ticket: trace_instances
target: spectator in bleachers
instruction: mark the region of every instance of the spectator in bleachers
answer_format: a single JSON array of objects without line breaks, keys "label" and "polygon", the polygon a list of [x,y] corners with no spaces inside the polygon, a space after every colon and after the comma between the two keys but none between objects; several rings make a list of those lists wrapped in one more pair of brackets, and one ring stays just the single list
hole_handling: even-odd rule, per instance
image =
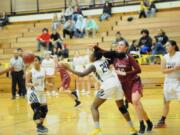
[{"label": "spectator in bleachers", "polygon": [[85,35],[85,31],[87,22],[86,23],[86,18],[84,18],[84,17],[80,15],[78,18],[78,20],[76,22],[75,27],[75,31],[74,35],[79,38],[81,38]]},{"label": "spectator in bleachers", "polygon": [[165,32],[161,29],[160,28],[159,34],[155,36],[155,38],[156,42],[157,42],[163,45],[164,46],[169,39]]},{"label": "spectator in bleachers", "polygon": [[152,16],[155,16],[155,14],[157,10],[156,6],[155,5],[154,0],[141,0],[140,7],[139,19],[140,18],[144,17],[144,18]]},{"label": "spectator in bleachers", "polygon": [[0,17],[0,27],[2,27],[8,24],[8,15],[7,17],[6,12],[2,12],[1,16]]},{"label": "spectator in bleachers", "polygon": [[136,45],[137,40],[133,40],[130,46],[128,51],[129,53],[133,51],[135,52],[138,51],[137,44]]},{"label": "spectator in bleachers", "polygon": [[143,29],[141,32],[142,37],[140,39],[138,45],[140,48],[140,53],[142,54],[146,54],[150,52],[151,51],[152,43],[152,39],[149,34],[149,31],[147,29]]},{"label": "spectator in bleachers", "polygon": [[113,44],[119,44],[117,43],[123,40],[125,40],[125,38],[123,38],[120,31],[117,31],[116,34],[116,38],[114,42],[113,40]]},{"label": "spectator in bleachers", "polygon": [[48,30],[49,29],[45,28],[42,30],[42,34],[37,37],[37,42],[38,40],[37,47],[37,51],[40,51],[42,46],[45,50],[49,50],[49,49],[50,35]]},{"label": "spectator in bleachers", "polygon": [[75,23],[72,19],[70,19],[66,21],[64,25],[63,32],[63,38],[66,38],[66,35],[69,35],[70,37],[70,39],[72,39],[74,35]]},{"label": "spectator in bleachers", "polygon": [[68,49],[66,44],[64,44],[63,43],[61,52],[62,54],[63,59],[64,58],[68,58],[69,56],[69,49]]},{"label": "spectator in bleachers", "polygon": [[103,7],[103,13],[100,17],[100,21],[107,20],[108,18],[112,16],[112,10],[111,12],[112,5],[107,1],[106,1]]},{"label": "spectator in bleachers", "polygon": [[98,26],[95,20],[90,16],[89,17],[89,18],[87,22],[86,29],[86,31],[89,37],[92,36],[93,38],[98,30]]},{"label": "spectator in bleachers", "polygon": [[73,7],[73,12],[72,19],[76,22],[77,21],[79,16],[83,16],[82,12],[79,6],[77,5]]},{"label": "spectator in bleachers", "polygon": [[55,31],[59,29],[60,25],[60,21],[58,19],[58,15],[56,13],[53,18],[52,26],[50,27],[52,27],[52,31],[54,31],[55,29]]},{"label": "spectator in bleachers", "polygon": [[61,49],[62,48],[62,44],[63,40],[59,33],[55,30],[54,29],[50,37],[50,51],[53,51],[55,47],[56,51],[59,47]]},{"label": "spectator in bleachers", "polygon": [[64,12],[64,16],[66,20],[67,22],[67,20],[72,18],[73,13],[73,9],[70,5]]}]

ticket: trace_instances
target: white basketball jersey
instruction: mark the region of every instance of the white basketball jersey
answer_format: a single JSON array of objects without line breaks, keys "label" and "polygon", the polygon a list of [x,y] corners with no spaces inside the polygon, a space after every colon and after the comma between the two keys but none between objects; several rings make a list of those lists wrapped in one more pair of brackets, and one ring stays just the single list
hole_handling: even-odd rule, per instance
[{"label": "white basketball jersey", "polygon": [[93,65],[95,66],[96,70],[95,75],[98,80],[102,82],[104,82],[108,79],[114,77],[113,73],[112,72],[109,68],[108,61],[107,60],[102,58],[102,59],[99,60],[94,62]]},{"label": "white basketball jersey", "polygon": [[53,59],[48,59],[50,60],[44,59],[42,62],[42,67],[45,71],[46,75],[54,75],[55,73],[55,63]]},{"label": "white basketball jersey", "polygon": [[34,84],[38,83],[39,84],[35,87],[35,91],[44,91],[45,83],[44,85],[45,77],[45,72],[42,67],[40,70],[40,71],[35,70],[37,69],[32,68],[31,72],[32,74],[32,83]]},{"label": "white basketball jersey", "polygon": [[[166,68],[172,68],[176,66],[180,66],[180,52],[179,51],[177,52],[172,56],[170,58],[169,54],[166,54],[164,57],[164,58],[166,62]],[[178,79],[176,78],[180,77],[180,70],[178,71],[174,71],[168,74],[166,74],[166,79]]]}]

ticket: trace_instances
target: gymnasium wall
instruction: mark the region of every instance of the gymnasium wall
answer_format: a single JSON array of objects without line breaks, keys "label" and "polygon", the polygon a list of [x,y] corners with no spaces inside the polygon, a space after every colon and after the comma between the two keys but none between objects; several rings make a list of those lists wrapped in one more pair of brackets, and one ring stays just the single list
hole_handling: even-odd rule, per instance
[{"label": "gymnasium wall", "polygon": [[[19,22],[40,20],[45,20],[52,19],[54,14],[55,13],[48,13],[46,14],[38,14],[34,15],[18,16],[14,16],[9,18],[10,22]],[[112,12],[115,13],[132,12],[138,12],[140,7],[139,5],[131,5],[133,6],[117,7],[113,7]],[[158,3],[157,5],[158,9],[162,9],[175,8],[180,7],[180,1],[174,1],[172,2],[168,2]],[[85,15],[98,15],[102,13],[102,9],[94,9],[92,10],[84,10],[83,13]],[[45,4],[43,8],[46,8]],[[62,13],[58,13],[59,16]]]}]

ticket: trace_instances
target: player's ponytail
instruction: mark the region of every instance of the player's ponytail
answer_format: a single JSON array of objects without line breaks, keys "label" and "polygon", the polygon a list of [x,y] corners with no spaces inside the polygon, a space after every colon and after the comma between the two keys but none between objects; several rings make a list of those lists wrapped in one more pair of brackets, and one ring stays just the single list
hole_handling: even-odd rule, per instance
[{"label": "player's ponytail", "polygon": [[177,41],[171,40],[167,41],[172,45],[170,46],[174,46],[175,47],[175,51],[179,51],[179,48],[176,42]]}]

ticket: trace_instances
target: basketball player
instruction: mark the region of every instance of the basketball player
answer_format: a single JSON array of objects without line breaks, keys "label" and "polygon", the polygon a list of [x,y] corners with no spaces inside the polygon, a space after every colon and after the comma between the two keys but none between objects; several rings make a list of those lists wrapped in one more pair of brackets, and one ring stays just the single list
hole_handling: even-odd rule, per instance
[{"label": "basketball player", "polygon": [[155,127],[156,128],[161,128],[166,127],[165,122],[165,120],[168,114],[169,110],[170,101],[174,99],[178,99],[176,100],[180,101],[180,54],[179,49],[175,41],[171,40],[169,40],[166,44],[166,49],[168,53],[168,54],[165,55],[161,65],[162,65],[162,71],[166,76],[165,75],[164,88],[164,99],[163,110],[163,114],[161,118]]},{"label": "basketball player", "polygon": [[99,112],[98,108],[108,99],[111,98],[115,98],[117,106],[120,111],[123,115],[126,120],[129,124],[131,130],[131,134],[136,135],[136,130],[135,130],[130,118],[129,113],[125,107],[124,108],[123,100],[122,100],[124,95],[120,84],[117,78],[111,71],[109,68],[109,64],[107,60],[106,59],[102,59],[102,55],[100,52],[96,51],[94,51],[90,57],[90,61],[92,62],[92,65],[87,69],[83,72],[79,72],[72,69],[67,65],[64,65],[65,68],[71,72],[81,77],[83,77],[91,73],[94,73],[99,81],[101,82],[101,90],[99,90],[93,103],[91,107],[95,128],[91,135],[98,135],[102,134],[100,127],[99,118]]},{"label": "basketball player", "polygon": [[48,110],[47,102],[46,99],[46,95],[44,90],[45,84],[45,72],[41,66],[41,60],[39,56],[36,56],[34,60],[34,67],[27,73],[26,80],[26,85],[28,90],[27,95],[28,103],[29,103],[31,107],[34,112],[33,119],[35,122],[37,126],[37,131],[39,134],[43,134],[48,132],[48,129],[44,126],[43,125],[44,120],[46,117]]},{"label": "basketball player", "polygon": [[[82,56],[81,57],[78,50],[77,52],[76,50],[75,55],[73,59],[73,66],[75,70],[80,72],[84,70],[85,69],[84,64],[84,60]],[[81,90],[82,94],[84,94],[86,90],[85,89],[85,79],[81,77],[77,76],[76,79],[76,91],[79,92],[80,88],[81,85]]]},{"label": "basketball player", "polygon": [[[95,45],[95,50],[98,50],[102,52],[105,57],[110,59],[111,60],[118,75],[119,80],[122,84],[122,86],[126,99],[133,104],[137,114],[138,118],[140,122],[140,127],[139,132],[140,134],[144,134],[145,132],[145,126],[144,121],[146,121],[147,125],[147,132],[150,132],[152,129],[153,125],[151,121],[149,119],[145,111],[141,102],[142,92],[142,86],[140,77],[137,74],[141,72],[140,66],[137,64],[135,60],[131,55],[127,54],[127,51],[129,46],[127,42],[128,41],[123,40],[119,42],[116,48],[116,51],[105,51],[96,46]],[[125,55],[125,57],[122,56]]]},{"label": "basketball player", "polygon": [[51,53],[47,51],[46,53],[45,51],[45,59],[43,59],[42,63],[42,67],[45,71],[46,75],[46,86],[48,91],[47,94],[49,96],[51,95],[56,96],[58,95],[57,91],[54,89],[56,89],[55,86],[55,63],[53,59],[51,58],[50,54]]},{"label": "basketball player", "polygon": [[78,107],[81,103],[79,99],[79,97],[76,90],[74,89],[75,90],[70,90],[70,88],[71,78],[69,74],[66,70],[67,69],[63,68],[59,62],[58,64],[58,59],[55,55],[54,58],[54,59],[56,66],[57,71],[60,73],[61,82],[61,86],[59,92],[64,92],[68,94],[69,96],[73,98],[75,102],[75,106],[73,107]]}]

